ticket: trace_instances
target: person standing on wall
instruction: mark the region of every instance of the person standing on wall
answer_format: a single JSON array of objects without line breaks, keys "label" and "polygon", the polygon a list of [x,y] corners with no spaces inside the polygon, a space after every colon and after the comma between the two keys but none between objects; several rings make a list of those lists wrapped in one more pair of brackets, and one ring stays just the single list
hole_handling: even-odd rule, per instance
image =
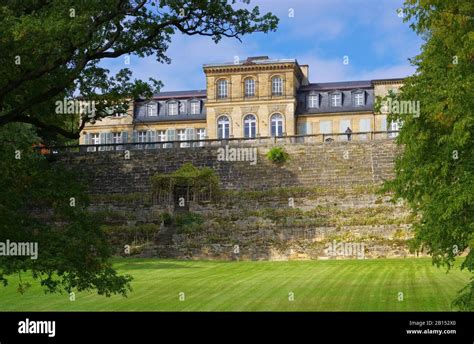
[{"label": "person standing on wall", "polygon": [[347,135],[347,140],[350,141],[351,141],[351,135],[352,131],[349,126],[348,128],[347,126],[347,130],[346,128],[345,132]]}]

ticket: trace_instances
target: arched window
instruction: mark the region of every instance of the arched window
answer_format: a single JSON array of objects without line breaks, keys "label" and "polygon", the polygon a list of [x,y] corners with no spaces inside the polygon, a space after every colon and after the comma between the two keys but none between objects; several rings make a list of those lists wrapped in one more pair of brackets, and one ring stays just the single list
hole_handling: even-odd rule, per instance
[{"label": "arched window", "polygon": [[253,115],[249,114],[244,117],[244,137],[247,138],[255,138],[256,136],[256,117]]},{"label": "arched window", "polygon": [[271,116],[271,136],[282,136],[283,134],[283,117],[281,114],[277,113]]},{"label": "arched window", "polygon": [[282,78],[278,76],[276,76],[272,78],[272,95],[277,96],[281,96],[283,93],[283,85]]},{"label": "arched window", "polygon": [[255,96],[255,80],[252,78],[246,78],[244,84],[245,88],[244,93],[245,97],[251,97]]},{"label": "arched window", "polygon": [[223,79],[222,79],[218,81],[217,86],[217,98],[223,99],[221,98],[227,98],[228,94],[228,85],[227,80]]},{"label": "arched window", "polygon": [[230,121],[228,117],[226,116],[222,116],[218,118],[217,123],[217,134],[219,139],[229,138],[230,134]]}]

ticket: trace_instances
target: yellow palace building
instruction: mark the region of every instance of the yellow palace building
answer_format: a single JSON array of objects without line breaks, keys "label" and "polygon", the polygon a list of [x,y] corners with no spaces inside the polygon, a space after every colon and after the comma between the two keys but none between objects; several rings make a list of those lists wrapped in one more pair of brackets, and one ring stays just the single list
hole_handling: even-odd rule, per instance
[{"label": "yellow palace building", "polygon": [[[377,96],[385,96],[390,89],[397,90],[401,85],[404,79],[367,80],[343,82],[309,83],[309,66],[301,64],[295,59],[272,59],[267,56],[248,57],[244,62],[234,63],[208,64],[203,66],[206,82],[206,90],[189,90],[157,93],[150,99],[135,99],[126,114],[105,118],[93,124],[86,125],[80,139],[80,144],[132,143],[237,138],[278,137],[300,135],[323,134],[326,139],[332,140],[331,134],[346,133],[348,127],[353,133],[364,132],[385,132],[399,129],[396,123],[388,123],[386,115],[374,113],[374,103]],[[370,135],[353,136],[357,139],[370,139]],[[346,138],[346,135],[335,135],[333,139]]]}]

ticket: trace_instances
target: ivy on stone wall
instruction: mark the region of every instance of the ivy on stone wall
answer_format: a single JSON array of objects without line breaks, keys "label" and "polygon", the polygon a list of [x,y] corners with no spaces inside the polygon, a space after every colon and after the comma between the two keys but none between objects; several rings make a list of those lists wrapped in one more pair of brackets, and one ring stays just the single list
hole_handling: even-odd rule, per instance
[{"label": "ivy on stone wall", "polygon": [[219,179],[214,170],[207,167],[199,168],[190,163],[185,163],[177,170],[171,173],[157,173],[152,176],[151,181],[153,193],[160,195],[172,195],[177,187],[182,188],[187,188],[190,194],[194,197],[199,197],[199,195],[208,195],[209,200],[215,200],[219,193]]}]

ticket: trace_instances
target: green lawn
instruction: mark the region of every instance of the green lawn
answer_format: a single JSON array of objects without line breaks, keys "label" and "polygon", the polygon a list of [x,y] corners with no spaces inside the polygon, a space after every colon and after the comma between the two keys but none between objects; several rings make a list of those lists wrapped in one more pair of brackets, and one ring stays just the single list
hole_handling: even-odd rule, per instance
[{"label": "green lawn", "polygon": [[[75,302],[69,301],[68,294],[58,295],[44,294],[36,282],[23,296],[16,291],[17,279],[11,278],[9,287],[0,287],[0,311],[6,311],[164,311],[264,311],[268,310],[277,311],[444,311],[451,310],[450,304],[457,291],[468,282],[469,273],[454,270],[447,274],[444,269],[433,267],[429,258],[417,259],[395,259],[326,261],[253,262],[196,261],[159,260],[155,259],[121,259],[114,262],[119,272],[134,275],[133,292],[126,298],[115,296],[108,298],[89,293],[77,293]],[[179,295],[183,291],[186,300],[180,302]],[[289,301],[289,292],[294,293],[294,301]],[[403,301],[398,300],[399,291],[403,293]]]}]

